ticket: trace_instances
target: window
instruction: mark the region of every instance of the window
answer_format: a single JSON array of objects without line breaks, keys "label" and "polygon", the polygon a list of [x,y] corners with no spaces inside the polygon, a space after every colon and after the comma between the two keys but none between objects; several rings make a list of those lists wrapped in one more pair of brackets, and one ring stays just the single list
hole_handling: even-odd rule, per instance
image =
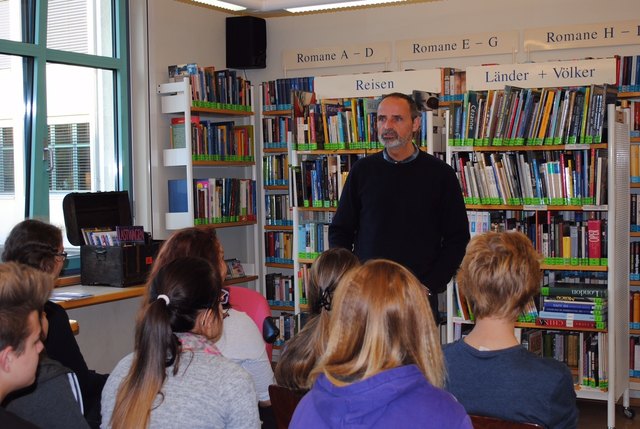
[{"label": "window", "polygon": [[[0,245],[13,225],[28,216],[44,219],[64,229],[62,200],[68,192],[127,190],[130,182],[129,159],[130,150],[129,133],[127,42],[127,0],[0,0],[0,120],[0,210],[3,214],[3,221],[0,225]],[[46,11],[46,17],[36,15],[40,11]]]},{"label": "window", "polygon": [[14,171],[14,161],[13,138],[13,129],[10,127],[0,127],[0,194],[13,194],[15,190]]},{"label": "window", "polygon": [[90,133],[89,122],[83,123],[49,125],[49,149],[52,153],[54,167],[50,173],[50,191],[91,191]]}]

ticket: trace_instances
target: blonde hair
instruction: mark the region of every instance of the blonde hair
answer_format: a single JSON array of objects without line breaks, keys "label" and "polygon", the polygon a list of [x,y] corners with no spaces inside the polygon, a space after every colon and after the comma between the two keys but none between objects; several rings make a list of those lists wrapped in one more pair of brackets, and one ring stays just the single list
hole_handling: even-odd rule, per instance
[{"label": "blonde hair", "polygon": [[476,318],[496,317],[515,320],[530,299],[539,292],[542,273],[540,269],[540,256],[534,248],[531,242],[524,234],[517,232],[489,232],[474,237],[469,243],[459,271],[456,276],[460,290],[466,297]]},{"label": "blonde hair", "polygon": [[326,350],[312,374],[324,373],[333,384],[340,386],[368,378],[386,370],[406,365],[415,364],[433,386],[442,387],[445,379],[445,370],[438,332],[433,317],[425,288],[410,271],[394,261],[381,260],[371,260],[349,272],[341,281],[336,291],[329,329],[329,335]]}]

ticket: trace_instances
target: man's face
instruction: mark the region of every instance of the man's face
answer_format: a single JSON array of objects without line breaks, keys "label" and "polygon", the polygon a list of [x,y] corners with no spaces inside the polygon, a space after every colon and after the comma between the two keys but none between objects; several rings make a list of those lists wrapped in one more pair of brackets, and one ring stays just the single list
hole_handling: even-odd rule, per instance
[{"label": "man's face", "polygon": [[41,340],[41,325],[39,312],[33,310],[28,319],[29,335],[25,341],[23,352],[18,355],[15,351],[11,351],[11,366],[12,380],[16,390],[31,385],[35,380],[36,372],[39,359],[39,355],[44,346]]},{"label": "man's face", "polygon": [[378,130],[379,140],[387,149],[391,149],[401,147],[412,142],[413,133],[419,128],[419,119],[413,120],[411,117],[410,108],[408,102],[400,98],[390,97],[385,99],[379,104],[377,114]]}]

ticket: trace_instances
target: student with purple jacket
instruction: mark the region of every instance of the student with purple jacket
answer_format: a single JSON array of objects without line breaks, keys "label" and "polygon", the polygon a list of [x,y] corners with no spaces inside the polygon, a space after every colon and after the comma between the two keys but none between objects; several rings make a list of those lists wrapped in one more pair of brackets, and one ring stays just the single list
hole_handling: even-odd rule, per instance
[{"label": "student with purple jacket", "polygon": [[336,289],[329,326],[329,336],[326,349],[312,373],[316,378],[312,388],[303,398],[295,410],[290,427],[310,429],[345,427],[380,428],[428,428],[472,429],[471,422],[463,407],[448,393],[441,389],[445,379],[444,361],[439,343],[438,334],[424,287],[407,269],[394,262],[386,260],[370,260],[362,266],[352,270],[343,277]]}]

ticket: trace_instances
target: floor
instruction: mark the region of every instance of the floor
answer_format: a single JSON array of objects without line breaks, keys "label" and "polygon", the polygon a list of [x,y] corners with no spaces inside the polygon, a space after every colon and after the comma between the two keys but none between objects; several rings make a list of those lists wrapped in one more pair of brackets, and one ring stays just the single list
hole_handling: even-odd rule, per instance
[{"label": "floor", "polygon": [[[578,404],[580,415],[578,429],[607,429],[607,410],[606,403],[602,401],[579,400]],[[634,419],[629,419],[623,415],[623,405],[617,405],[616,410],[616,429],[640,429],[640,400],[636,399],[632,399],[631,404],[631,408],[635,411],[636,415]]]}]

